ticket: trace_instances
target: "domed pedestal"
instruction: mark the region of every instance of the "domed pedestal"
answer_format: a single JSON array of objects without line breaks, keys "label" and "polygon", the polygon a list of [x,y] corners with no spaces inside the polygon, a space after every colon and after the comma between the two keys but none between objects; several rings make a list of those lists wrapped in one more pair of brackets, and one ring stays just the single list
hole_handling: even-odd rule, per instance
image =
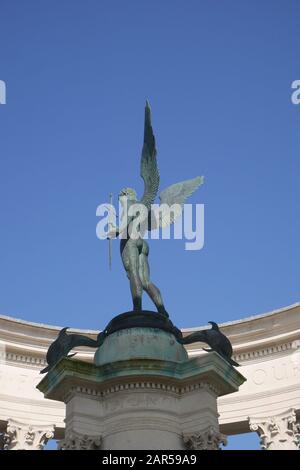
[{"label": "domed pedestal", "polygon": [[63,359],[54,366],[37,386],[47,398],[66,402],[66,423],[65,438],[60,445],[62,449],[77,449],[82,448],[110,450],[121,449],[169,450],[192,449],[217,449],[225,439],[219,432],[217,405],[217,396],[235,392],[244,381],[244,377],[215,352],[190,359],[180,341],[181,333],[165,316],[151,312],[137,313],[128,312],[114,318],[103,332],[103,342],[95,354],[95,365],[75,359]]},{"label": "domed pedestal", "polygon": [[184,362],[189,358],[183,345],[179,344],[173,334],[156,328],[142,327],[134,327],[118,331],[109,335],[101,346],[95,353],[94,362],[98,366],[119,361],[126,361],[134,359],[144,359],[166,361],[172,361],[178,363]]}]

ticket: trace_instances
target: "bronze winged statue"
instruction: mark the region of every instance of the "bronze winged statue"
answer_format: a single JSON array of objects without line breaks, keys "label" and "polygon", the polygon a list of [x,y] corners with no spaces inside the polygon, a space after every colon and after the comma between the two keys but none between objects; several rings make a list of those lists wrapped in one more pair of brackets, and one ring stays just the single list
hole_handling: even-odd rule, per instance
[{"label": "bronze winged statue", "polygon": [[181,215],[186,200],[203,182],[203,177],[198,177],[171,185],[160,193],[160,206],[174,209],[170,211],[161,211],[158,219],[152,216],[152,206],[158,193],[160,178],[156,155],[157,155],[155,139],[151,122],[151,110],[148,102],[146,102],[145,111],[144,138],[141,159],[140,173],[144,183],[144,192],[142,198],[138,202],[136,190],[129,188],[125,188],[119,194],[119,200],[123,208],[127,211],[125,219],[126,223],[116,227],[112,226],[108,234],[109,239],[119,236],[122,261],[129,280],[133,304],[133,310],[137,312],[142,310],[142,295],[145,290],[156,307],[158,312],[168,317],[160,290],[150,279],[150,272],[148,260],[149,250],[148,244],[143,238],[142,229],[140,236],[133,238],[129,232],[129,228],[135,217],[128,215],[131,206],[138,203],[144,206],[147,212],[147,229],[151,230],[159,227],[163,228],[173,223]]},{"label": "bronze winged statue", "polygon": [[[177,341],[181,344],[189,344],[197,342],[203,342],[209,345],[211,349],[203,349],[208,352],[215,351],[232,365],[239,366],[232,358],[233,352],[231,342],[220,330],[216,322],[211,322],[211,329],[198,331],[184,337],[179,329],[173,325],[165,308],[160,291],[150,279],[150,272],[148,260],[149,247],[143,236],[145,231],[167,226],[175,222],[178,217],[182,214],[185,201],[203,182],[203,177],[198,177],[171,185],[160,193],[160,208],[173,209],[159,211],[159,215],[153,218],[153,205],[159,189],[159,172],[157,164],[155,139],[151,123],[151,111],[147,101],[145,111],[144,140],[141,158],[141,175],[144,181],[144,192],[142,198],[138,202],[136,191],[131,188],[125,188],[119,194],[119,199],[123,209],[122,219],[119,228],[110,223],[109,239],[120,237],[120,249],[123,264],[129,279],[133,303],[134,314],[126,312],[113,318],[102,332],[98,334],[96,340],[79,334],[67,334],[67,327],[63,328],[49,348],[46,357],[47,365],[40,373],[49,372],[62,357],[71,357],[75,354],[69,354],[74,347],[82,346],[97,348],[101,347],[106,337],[124,328],[145,327],[158,328],[173,334]],[[131,236],[130,225],[137,220],[139,214],[130,212],[130,208],[137,204],[145,208],[144,220],[136,225],[140,228],[138,237]],[[161,315],[152,316],[152,312],[142,311],[142,291],[146,291]]]}]

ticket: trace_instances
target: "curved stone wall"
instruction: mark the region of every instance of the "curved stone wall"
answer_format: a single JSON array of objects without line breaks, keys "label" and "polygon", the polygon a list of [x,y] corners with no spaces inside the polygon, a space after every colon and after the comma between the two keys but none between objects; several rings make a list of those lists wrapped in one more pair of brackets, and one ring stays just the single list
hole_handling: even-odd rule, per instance
[{"label": "curved stone wall", "polygon": [[[234,359],[241,364],[240,371],[247,379],[238,392],[218,399],[221,432],[228,435],[252,431],[256,432],[260,435],[262,448],[284,448],[292,439],[297,442],[299,431],[297,421],[300,417],[300,303],[299,303],[269,313],[222,324],[221,329],[231,340],[234,350]],[[35,386],[41,379],[39,372],[45,365],[45,355],[50,344],[55,338],[60,328],[42,324],[33,323],[0,315],[0,431],[7,430],[7,436],[11,434],[18,435],[18,439],[30,439],[42,448],[45,439],[45,432],[60,440],[64,434],[64,407],[61,403],[45,399]],[[76,354],[79,359],[89,361],[93,359],[94,350],[79,347]],[[204,354],[200,343],[187,346],[189,357]],[[79,332],[95,339],[98,331],[70,329],[70,332]],[[186,335],[201,328],[182,330]]]}]

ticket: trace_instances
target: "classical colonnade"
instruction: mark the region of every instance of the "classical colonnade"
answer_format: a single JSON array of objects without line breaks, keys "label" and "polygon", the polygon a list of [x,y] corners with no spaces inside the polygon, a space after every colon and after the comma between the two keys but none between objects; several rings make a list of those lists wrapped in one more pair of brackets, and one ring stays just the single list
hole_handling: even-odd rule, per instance
[{"label": "classical colonnade", "polygon": [[[241,365],[240,371],[247,379],[238,392],[219,398],[218,407],[221,433],[228,436],[252,431],[258,434],[262,450],[298,449],[300,434],[300,303],[298,303],[266,314],[253,316],[221,325],[222,330],[230,339],[234,348],[234,359]],[[45,399],[35,387],[41,378],[39,372],[45,365],[45,356],[49,345],[57,335],[60,328],[42,324],[33,323],[5,316],[0,316],[0,448],[8,450],[28,449],[42,450],[50,438],[63,441],[65,408],[63,403]],[[93,361],[93,351],[83,348],[78,348],[77,357],[82,360]],[[77,447],[90,448],[91,443],[88,436],[74,436]],[[187,346],[190,357],[205,354],[202,349],[200,343]],[[194,448],[199,448],[200,444],[207,436],[195,436]],[[80,330],[82,334],[95,338],[98,332],[87,330]],[[183,334],[188,334],[201,328],[183,329]]]}]

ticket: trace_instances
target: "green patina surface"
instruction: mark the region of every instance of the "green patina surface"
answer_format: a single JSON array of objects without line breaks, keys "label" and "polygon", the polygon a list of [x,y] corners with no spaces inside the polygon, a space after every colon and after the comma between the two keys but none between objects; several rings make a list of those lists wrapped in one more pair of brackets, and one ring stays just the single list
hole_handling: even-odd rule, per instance
[{"label": "green patina surface", "polygon": [[106,337],[100,348],[96,351],[94,364],[74,359],[63,358],[55,365],[41,381],[37,387],[46,397],[51,399],[62,400],[69,389],[75,385],[99,389],[99,390],[111,385],[136,381],[145,381],[158,380],[176,386],[183,386],[189,383],[209,382],[220,390],[221,395],[237,391],[239,387],[245,380],[243,376],[216,352],[209,353],[202,356],[189,359],[184,347],[177,342],[173,334],[159,329],[145,328],[133,328],[121,330]]},{"label": "green patina surface", "polygon": [[154,359],[162,361],[172,361],[178,363],[186,361],[188,357],[187,353],[184,347],[176,341],[174,335],[160,329],[140,327],[134,327],[136,328],[124,329],[116,332],[108,336],[102,345],[98,349],[95,354],[94,361],[97,366],[120,361],[135,359]]},{"label": "green patina surface", "polygon": [[60,400],[70,385],[74,383],[87,387],[98,387],[102,388],[108,384],[112,384],[136,381],[164,380],[164,379],[176,386],[182,386],[186,383],[197,380],[198,381],[208,382],[220,388],[222,395],[237,391],[240,385],[245,381],[244,377],[221,357],[217,353],[213,352],[204,356],[191,359],[181,363],[151,359],[137,359],[125,360],[99,366],[79,360],[66,358],[59,361],[40,382],[37,387],[46,397],[51,399]]}]

